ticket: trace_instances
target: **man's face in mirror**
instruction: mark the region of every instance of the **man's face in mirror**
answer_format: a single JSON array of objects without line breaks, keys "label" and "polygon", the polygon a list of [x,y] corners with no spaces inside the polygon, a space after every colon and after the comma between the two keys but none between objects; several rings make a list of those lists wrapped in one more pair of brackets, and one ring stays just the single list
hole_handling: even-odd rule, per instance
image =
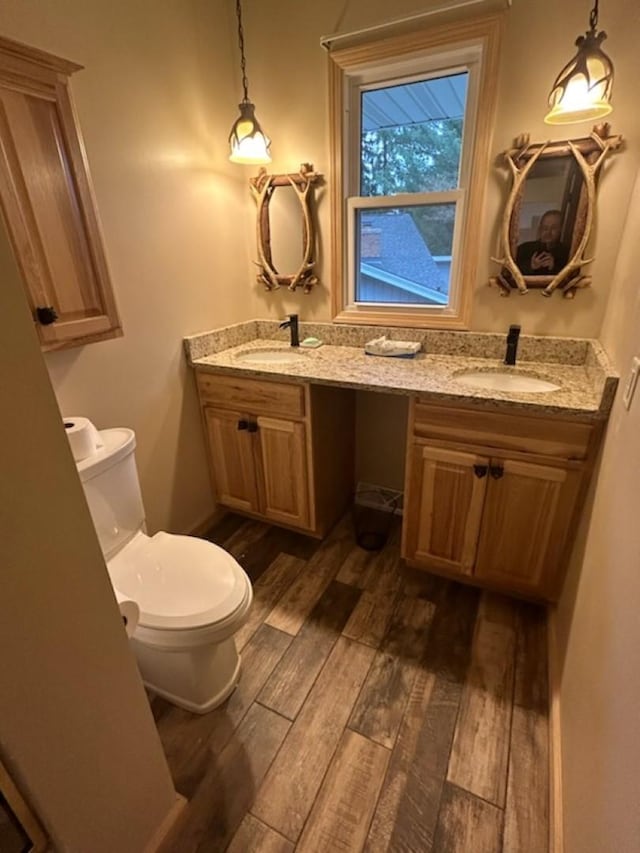
[{"label": "man's face in mirror", "polygon": [[561,229],[561,215],[557,212],[548,212],[542,218],[540,222],[539,233],[539,240],[546,245],[552,246],[558,243],[560,239]]}]

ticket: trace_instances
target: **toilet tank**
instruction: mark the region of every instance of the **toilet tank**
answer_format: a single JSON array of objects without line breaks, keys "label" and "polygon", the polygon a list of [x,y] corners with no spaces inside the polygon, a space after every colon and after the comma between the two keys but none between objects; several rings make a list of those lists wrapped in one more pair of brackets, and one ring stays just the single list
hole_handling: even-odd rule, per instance
[{"label": "toilet tank", "polygon": [[144,527],[144,511],[134,454],[136,444],[134,431],[126,428],[100,430],[99,434],[104,446],[89,457],[76,463],[95,528],[106,560],[112,557]]}]

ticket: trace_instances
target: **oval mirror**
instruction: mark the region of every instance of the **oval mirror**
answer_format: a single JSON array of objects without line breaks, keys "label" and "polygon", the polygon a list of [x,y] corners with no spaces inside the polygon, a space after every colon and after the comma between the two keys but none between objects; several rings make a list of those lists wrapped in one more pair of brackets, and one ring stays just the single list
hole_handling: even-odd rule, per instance
[{"label": "oval mirror", "polygon": [[257,240],[259,273],[256,279],[270,290],[285,284],[292,290],[301,285],[307,294],[318,280],[315,274],[315,230],[312,206],[313,186],[323,177],[314,171],[312,164],[303,164],[297,174],[270,175],[262,168],[256,178],[250,179],[250,186],[257,205]]},{"label": "oval mirror", "polygon": [[500,273],[489,281],[500,288],[502,295],[508,296],[513,288],[525,294],[531,288],[541,288],[543,295],[550,296],[558,286],[567,298],[573,297],[577,288],[589,286],[592,278],[581,271],[593,258],[586,259],[584,255],[591,231],[595,210],[597,175],[606,155],[621,145],[622,137],[609,135],[609,125],[594,127],[590,137],[531,145],[527,135],[517,138],[514,148],[504,153],[505,162],[509,165],[513,181],[502,222],[501,241],[503,257],[491,259],[502,266]]},{"label": "oval mirror", "polygon": [[283,186],[273,193],[269,208],[271,257],[274,270],[299,270],[304,256],[304,238],[300,202],[294,187]]}]

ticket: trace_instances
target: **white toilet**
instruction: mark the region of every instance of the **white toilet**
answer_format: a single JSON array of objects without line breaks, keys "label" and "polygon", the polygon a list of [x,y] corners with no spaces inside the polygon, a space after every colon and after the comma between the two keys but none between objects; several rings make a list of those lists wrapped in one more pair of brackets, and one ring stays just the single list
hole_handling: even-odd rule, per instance
[{"label": "white toilet", "polygon": [[134,455],[135,435],[131,429],[117,428],[99,431],[99,437],[104,446],[87,458],[76,463],[113,586],[119,597],[134,600],[140,608],[139,622],[131,640],[145,685],[171,702],[195,713],[205,713],[222,703],[233,690],[239,678],[240,662],[233,636],[246,620],[253,598],[250,580],[237,562],[223,549],[202,539],[160,532],[149,538],[144,529],[144,512]]}]

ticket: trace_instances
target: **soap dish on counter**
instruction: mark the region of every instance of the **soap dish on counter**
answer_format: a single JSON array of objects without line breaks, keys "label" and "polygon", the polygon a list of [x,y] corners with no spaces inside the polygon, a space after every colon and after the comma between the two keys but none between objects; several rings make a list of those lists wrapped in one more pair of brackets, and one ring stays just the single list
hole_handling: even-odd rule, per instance
[{"label": "soap dish on counter", "polygon": [[418,342],[390,340],[383,336],[365,343],[364,350],[367,355],[390,357],[403,358],[414,358],[417,353],[421,350],[422,344]]},{"label": "soap dish on counter", "polygon": [[308,337],[300,342],[300,347],[307,348],[317,348],[323,345],[323,341],[315,337]]}]

